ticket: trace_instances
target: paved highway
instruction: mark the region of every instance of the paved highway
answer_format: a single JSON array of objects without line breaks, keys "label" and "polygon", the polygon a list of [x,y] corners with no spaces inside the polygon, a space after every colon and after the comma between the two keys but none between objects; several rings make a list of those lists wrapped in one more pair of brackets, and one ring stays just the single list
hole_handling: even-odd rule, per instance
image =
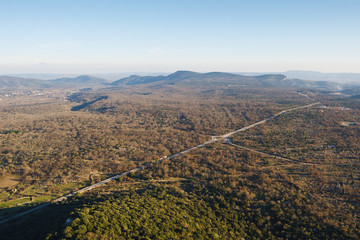
[{"label": "paved highway", "polygon": [[212,137],[212,139],[208,141],[191,148],[170,156],[166,156],[160,159],[147,163],[144,165],[128,171],[114,176],[92,185],[81,189],[75,192],[68,194],[56,199],[38,206],[34,208],[4,220],[0,221],[0,224],[4,223],[8,221],[22,216],[38,210],[43,208],[47,206],[51,203],[61,202],[77,194],[86,192],[103,185],[111,181],[118,179],[127,175],[131,173],[145,169],[158,162],[161,162],[165,160],[174,158],[199,148],[210,144],[220,140],[221,139],[225,139],[235,134],[240,132],[245,131],[258,125],[266,123],[266,122],[286,113],[300,109],[308,108],[321,103],[317,102],[311,104],[295,108],[284,110],[270,117],[250,125],[239,129],[235,131],[225,134],[219,137]]},{"label": "paved highway", "polygon": [[306,108],[312,107],[312,106],[320,104],[320,102],[316,102],[311,104],[299,107],[289,109],[285,110],[282,111],[270,117],[263,120],[250,125],[237,130],[220,136],[222,138],[226,138],[230,137],[230,136],[240,132],[245,131],[258,125],[266,123],[266,122],[275,118],[286,113],[296,110]]}]

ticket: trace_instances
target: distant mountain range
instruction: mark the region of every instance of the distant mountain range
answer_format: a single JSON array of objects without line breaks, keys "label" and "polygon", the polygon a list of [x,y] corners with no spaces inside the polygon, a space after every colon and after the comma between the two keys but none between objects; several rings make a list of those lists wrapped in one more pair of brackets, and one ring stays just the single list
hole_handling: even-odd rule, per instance
[{"label": "distant mountain range", "polygon": [[[279,74],[287,76],[289,78],[296,78],[305,80],[316,81],[326,81],[342,83],[356,83],[360,84],[360,73],[326,73],[315,71],[293,70],[282,72],[232,72],[233,74],[249,76],[255,76],[273,74]],[[117,73],[104,73],[90,74],[93,76],[99,78],[105,79],[109,81],[113,81],[130,76],[134,74],[144,76],[165,76],[171,73],[159,72],[119,72]],[[64,74],[44,73],[34,74],[27,73],[29,74],[12,74],[6,76],[11,76],[24,78],[39,79],[43,80],[63,78],[63,77],[70,78],[74,78],[80,75],[72,74]]]},{"label": "distant mountain range", "polygon": [[49,85],[46,81],[35,79],[18,77],[8,76],[0,76],[0,89],[9,89],[28,88],[32,88],[49,87]]},{"label": "distant mountain range", "polygon": [[254,76],[268,74],[280,74],[285,75],[290,78],[296,78],[305,80],[318,81],[326,81],[342,83],[342,84],[349,83],[355,83],[360,84],[360,73],[324,73],[316,71],[293,70],[292,70],[288,70],[290,71],[280,72],[262,72],[264,73],[258,72],[241,72],[237,73],[237,74]]},{"label": "distant mountain range", "polygon": [[107,83],[107,80],[100,78],[95,77],[87,75],[83,75],[73,78],[71,78],[65,77],[52,80],[48,80],[48,81],[52,86],[56,86],[60,87],[64,86],[71,87],[87,87],[103,85]]},{"label": "distant mountain range", "polygon": [[27,78],[23,78],[11,76],[0,76],[0,89],[14,89],[41,88],[49,88],[53,87],[62,88],[83,88],[87,87],[100,86],[108,83],[107,80],[87,75],[83,75],[73,78],[61,78],[50,80],[43,80]]},{"label": "distant mountain range", "polygon": [[205,73],[200,73],[188,71],[178,71],[166,76],[143,76],[133,75],[129,77],[121,79],[110,84],[114,86],[131,85],[146,84],[155,82],[163,84],[171,84],[192,85],[196,86],[205,84],[208,85],[227,85],[232,84],[256,86],[286,86],[280,82],[288,78],[283,75],[274,75],[276,74],[257,76],[248,76],[238,75],[230,73],[215,72]]},{"label": "distant mountain range", "polygon": [[111,83],[102,78],[87,75],[83,75],[76,77],[66,77],[49,80],[44,80],[24,78],[9,76],[0,76],[0,89],[15,89],[38,88],[49,88],[53,87],[60,88],[85,88],[97,86],[110,87],[117,87],[137,85],[148,84],[162,84],[188,86],[200,87],[206,85],[238,85],[262,87],[286,87],[305,88],[326,90],[333,91],[338,91],[344,89],[359,88],[360,85],[350,84],[345,84],[328,81],[315,81],[305,80],[298,78],[291,78],[283,74],[266,74],[258,76],[248,76],[230,73],[219,72],[201,73],[186,71],[178,71],[169,75],[151,76],[144,76],[134,75],[120,79]]},{"label": "distant mountain range", "polygon": [[115,86],[133,85],[154,83],[169,84],[192,85],[196,86],[203,85],[243,85],[252,86],[275,87],[286,87],[307,88],[329,90],[333,91],[340,90],[346,85],[327,81],[315,81],[303,80],[295,78],[288,78],[287,76],[280,74],[268,74],[257,76],[247,76],[229,73],[216,72],[206,73],[199,73],[187,71],[178,71],[174,73],[166,76],[143,76],[133,75],[111,83],[110,85]]}]

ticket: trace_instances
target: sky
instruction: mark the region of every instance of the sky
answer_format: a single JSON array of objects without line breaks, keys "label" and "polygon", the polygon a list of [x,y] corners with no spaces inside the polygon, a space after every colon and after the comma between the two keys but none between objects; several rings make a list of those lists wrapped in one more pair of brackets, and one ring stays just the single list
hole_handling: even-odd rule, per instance
[{"label": "sky", "polygon": [[97,73],[120,72],[170,72],[178,70],[189,70],[202,72],[215,71],[242,72],[277,72],[289,70],[309,70],[327,72],[360,72],[360,0],[238,0],[234,1],[226,0],[108,0],[0,0],[0,74],[29,73]]}]

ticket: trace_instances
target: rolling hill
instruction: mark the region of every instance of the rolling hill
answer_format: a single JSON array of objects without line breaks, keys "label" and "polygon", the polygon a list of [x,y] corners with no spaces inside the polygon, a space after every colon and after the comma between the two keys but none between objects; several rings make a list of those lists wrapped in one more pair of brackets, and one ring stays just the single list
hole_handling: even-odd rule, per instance
[{"label": "rolling hill", "polygon": [[87,75],[83,75],[73,78],[61,78],[50,80],[42,80],[30,78],[25,78],[9,76],[0,76],[0,89],[6,89],[10,90],[14,89],[18,90],[19,89],[23,89],[46,88],[53,87],[60,88],[83,88],[97,86],[102,86],[108,82],[104,79],[95,77]]},{"label": "rolling hill", "polygon": [[45,81],[44,81],[36,79],[25,78],[8,76],[0,76],[0,89],[13,89],[26,88],[30,88],[49,87],[50,85]]},{"label": "rolling hill", "polygon": [[298,79],[290,79],[286,76],[281,74],[269,74],[257,76],[247,76],[220,72],[200,73],[188,71],[178,71],[167,76],[143,76],[133,75],[129,77],[118,80],[109,85],[116,86],[133,85],[154,83],[163,84],[168,84],[191,85],[195,86],[208,85],[241,85],[263,87],[286,87],[309,88],[329,90],[337,90],[341,89],[343,85],[338,83],[323,81],[310,81]]},{"label": "rolling hill", "polygon": [[107,83],[108,82],[104,79],[95,77],[88,75],[80,75],[80,76],[73,78],[69,78],[65,77],[47,81],[53,86],[57,86],[62,87],[64,86],[69,87],[85,87],[102,85]]},{"label": "rolling hill", "polygon": [[38,88],[46,88],[50,87],[63,88],[84,88],[98,86],[104,86],[118,87],[149,84],[166,85],[177,85],[187,87],[199,87],[212,85],[217,86],[239,85],[257,87],[288,87],[334,91],[339,91],[345,89],[359,88],[359,86],[326,81],[313,81],[296,78],[291,78],[282,74],[266,74],[258,76],[248,76],[230,73],[220,72],[199,73],[190,71],[178,71],[169,75],[147,76],[132,75],[118,80],[111,83],[104,79],[88,75],[81,75],[77,77],[66,77],[49,80],[41,80],[37,79],[8,76],[0,76],[0,89]]}]

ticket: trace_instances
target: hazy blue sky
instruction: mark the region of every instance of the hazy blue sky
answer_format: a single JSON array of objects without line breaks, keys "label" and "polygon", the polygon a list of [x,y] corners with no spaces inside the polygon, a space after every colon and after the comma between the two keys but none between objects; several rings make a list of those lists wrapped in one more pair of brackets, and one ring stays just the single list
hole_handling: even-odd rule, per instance
[{"label": "hazy blue sky", "polygon": [[75,73],[146,71],[160,71],[167,72],[183,69],[198,71],[230,71],[234,72],[255,71],[281,71],[293,69],[316,70],[327,72],[360,72],[360,0],[248,0],[244,1],[210,0],[163,0],[57,0],[0,0],[0,74],[40,72]]}]

